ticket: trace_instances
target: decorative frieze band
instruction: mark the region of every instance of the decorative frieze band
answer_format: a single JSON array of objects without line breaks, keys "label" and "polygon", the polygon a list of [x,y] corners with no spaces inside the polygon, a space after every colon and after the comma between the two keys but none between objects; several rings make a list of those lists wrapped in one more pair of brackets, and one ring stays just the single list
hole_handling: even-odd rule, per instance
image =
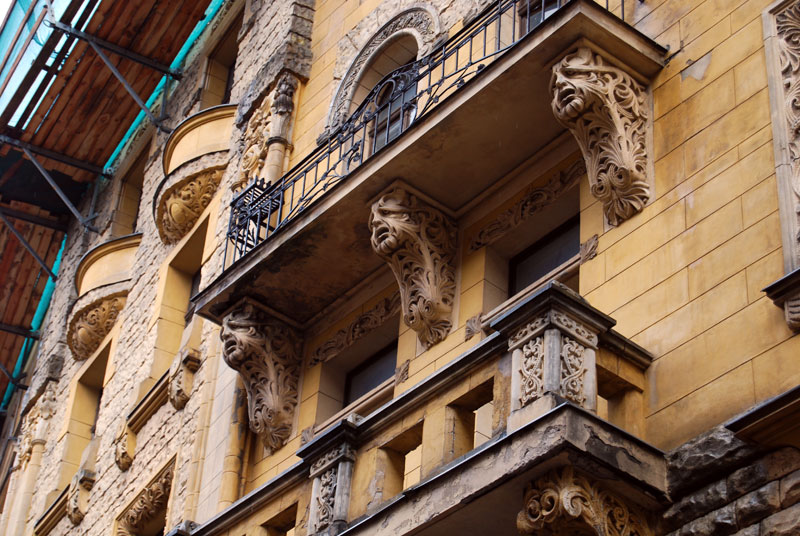
[{"label": "decorative frieze band", "polygon": [[644,514],[638,507],[631,505],[622,497],[607,489],[599,483],[581,475],[576,475],[572,467],[568,466],[560,470],[552,471],[529,485],[525,492],[523,509],[518,514],[516,523],[519,533],[523,535],[548,534],[576,534],[593,533],[599,536],[653,536],[655,532]]},{"label": "decorative frieze band", "polygon": [[295,411],[298,400],[298,383],[301,357],[300,348],[301,339],[293,329],[270,316],[250,303],[245,301],[232,310],[223,320],[221,336],[223,344],[223,357],[226,363],[241,375],[247,392],[250,429],[262,438],[266,446],[274,450],[282,447],[291,436]]},{"label": "decorative frieze band", "polygon": [[372,205],[369,223],[373,250],[388,263],[397,281],[400,290],[403,318],[404,322],[417,333],[419,339],[426,348],[444,340],[452,326],[451,316],[455,294],[455,278],[454,263],[456,247],[456,224],[446,215],[402,187],[395,187],[383,195]]},{"label": "decorative frieze band", "polygon": [[537,213],[551,205],[564,193],[575,187],[586,173],[586,167],[583,159],[578,159],[568,167],[554,174],[544,186],[529,188],[521,199],[510,208],[481,228],[470,241],[468,248],[470,252],[476,251],[482,247],[490,245]]},{"label": "decorative frieze band", "polygon": [[651,196],[650,185],[647,179],[648,158],[646,141],[649,111],[648,94],[645,88],[624,71],[612,65],[589,48],[581,47],[576,52],[569,54],[554,66],[551,80],[552,108],[556,119],[573,133],[585,159],[591,193],[602,202],[605,215],[611,225],[616,226],[641,211]]},{"label": "decorative frieze band", "polygon": [[335,534],[346,522],[347,513],[351,489],[351,482],[355,452],[349,444],[344,443],[326,453],[311,465],[310,475],[314,480],[312,486],[311,509],[309,519],[309,534],[317,534],[325,530],[328,534]]},{"label": "decorative frieze band", "polygon": [[396,293],[384,299],[367,311],[360,315],[345,328],[341,329],[332,337],[315,349],[310,358],[309,367],[331,359],[350,346],[367,334],[384,324],[386,320],[397,314],[400,310],[400,294]]}]

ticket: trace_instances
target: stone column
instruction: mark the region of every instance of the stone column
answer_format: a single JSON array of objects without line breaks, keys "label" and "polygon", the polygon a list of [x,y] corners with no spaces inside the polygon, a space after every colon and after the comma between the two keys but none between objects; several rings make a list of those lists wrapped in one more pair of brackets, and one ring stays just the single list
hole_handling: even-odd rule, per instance
[{"label": "stone column", "polygon": [[267,142],[267,152],[264,165],[264,176],[269,183],[274,183],[283,175],[285,154],[289,144],[289,136],[292,114],[294,110],[294,93],[298,85],[297,77],[289,73],[284,73],[278,81],[272,97],[272,104],[270,109],[271,121]]},{"label": "stone column", "polygon": [[597,407],[597,387],[596,354],[598,342],[598,330],[576,319],[577,315],[572,315],[558,307],[552,307],[539,313],[511,334],[508,347],[512,354],[511,411],[509,418],[509,431],[516,429],[553,408],[563,398],[595,413]]},{"label": "stone column", "polygon": [[310,475],[313,479],[309,523],[309,534],[323,534],[331,536],[338,534],[347,523],[347,512],[349,508],[354,457],[354,451],[349,444],[345,443],[325,454],[318,460],[312,464]]},{"label": "stone column", "polygon": [[24,462],[26,462],[22,473],[22,477],[19,489],[18,502],[9,522],[8,533],[9,536],[23,536],[25,532],[27,517],[28,517],[34,490],[39,474],[45,443],[44,438],[37,438],[32,441],[30,450]]}]

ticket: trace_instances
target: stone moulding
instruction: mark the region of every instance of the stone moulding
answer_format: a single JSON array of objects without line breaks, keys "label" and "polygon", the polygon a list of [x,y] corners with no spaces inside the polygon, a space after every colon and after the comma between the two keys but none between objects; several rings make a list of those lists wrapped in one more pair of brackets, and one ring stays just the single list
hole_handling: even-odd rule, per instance
[{"label": "stone moulding", "polygon": [[67,335],[67,342],[75,359],[81,361],[91,356],[99,347],[104,338],[111,332],[126,301],[127,293],[127,280],[121,284],[108,285],[88,292],[79,298],[73,306],[71,317],[69,321]]},{"label": "stone moulding", "polygon": [[800,331],[800,278],[797,273],[800,268],[800,130],[798,126],[800,119],[800,32],[800,1],[785,1],[776,3],[764,13],[765,46],[772,117],[772,123],[782,238],[785,276],[764,289],[776,305],[783,308],[787,324],[793,331]]},{"label": "stone moulding", "polygon": [[262,438],[266,446],[274,451],[282,447],[292,435],[294,415],[298,400],[298,385],[301,357],[301,339],[293,329],[272,317],[248,301],[244,301],[235,307],[223,320],[221,335],[223,346],[223,360],[241,375],[247,392],[249,422],[251,430]]},{"label": "stone moulding", "polygon": [[516,523],[519,533],[523,535],[541,534],[549,528],[548,534],[563,535],[579,533],[576,528],[580,527],[580,534],[594,533],[600,536],[653,536],[655,532],[642,511],[634,505],[629,505],[624,498],[608,490],[600,483],[581,475],[576,475],[572,467],[568,466],[560,470],[552,471],[529,485],[525,492],[523,509],[518,514]]},{"label": "stone moulding", "polygon": [[480,229],[470,241],[468,251],[473,252],[485,246],[490,245],[537,213],[551,205],[564,193],[577,186],[582,176],[586,174],[586,167],[583,159],[579,159],[565,169],[554,174],[544,186],[529,188],[521,199],[508,209]]},{"label": "stone moulding", "polygon": [[347,327],[337,331],[335,335],[316,348],[311,356],[309,367],[330,360],[347,348],[351,346],[365,335],[384,324],[388,318],[389,319],[400,311],[400,294],[396,293],[389,297],[385,298],[373,307],[360,315]]},{"label": "stone moulding", "polygon": [[604,213],[610,225],[616,226],[641,211],[650,198],[651,190],[647,177],[648,161],[646,138],[649,118],[649,99],[647,90],[627,73],[587,47],[580,47],[577,51],[567,55],[553,67],[551,83],[553,113],[558,121],[572,132],[585,159],[591,193],[603,203]]},{"label": "stone moulding", "polygon": [[116,536],[137,536],[145,526],[159,514],[165,515],[171,489],[175,464],[174,460],[156,476],[147,487],[140,492],[131,505],[126,508],[118,518]]},{"label": "stone moulding", "polygon": [[393,187],[372,204],[369,220],[372,249],[390,266],[400,289],[401,303],[404,322],[416,332],[421,343],[427,348],[445,339],[452,326],[451,316],[455,295],[455,277],[454,264],[457,239],[455,222],[443,213],[402,187]]},{"label": "stone moulding", "polygon": [[156,202],[156,223],[161,240],[166,244],[174,244],[184,237],[193,227],[213,198],[218,188],[225,170],[225,167],[214,167],[200,171],[184,177],[167,177],[158,194]]},{"label": "stone moulding", "polygon": [[343,123],[349,114],[351,104],[357,85],[365,69],[375,53],[380,51],[393,37],[403,34],[410,34],[416,39],[418,46],[418,58],[426,55],[431,49],[441,31],[437,13],[434,7],[420,4],[408,8],[394,15],[371,36],[356,55],[343,77],[331,102],[326,129],[317,141],[321,143]]}]

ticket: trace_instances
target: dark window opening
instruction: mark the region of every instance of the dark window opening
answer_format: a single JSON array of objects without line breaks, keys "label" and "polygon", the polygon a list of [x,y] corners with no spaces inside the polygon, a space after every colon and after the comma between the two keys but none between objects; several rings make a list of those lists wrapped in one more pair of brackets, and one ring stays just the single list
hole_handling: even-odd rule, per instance
[{"label": "dark window opening", "polygon": [[511,297],[547,275],[580,253],[580,234],[579,217],[576,216],[554,230],[510,260],[509,292]]},{"label": "dark window opening", "polygon": [[194,305],[191,300],[200,290],[201,274],[201,269],[198,269],[192,276],[189,297],[189,301],[187,305],[187,310],[184,317],[186,326],[190,322],[195,311]]},{"label": "dark window opening", "polygon": [[348,405],[366,394],[393,376],[395,372],[397,356],[397,340],[391,343],[371,356],[346,374],[345,381],[344,406]]}]

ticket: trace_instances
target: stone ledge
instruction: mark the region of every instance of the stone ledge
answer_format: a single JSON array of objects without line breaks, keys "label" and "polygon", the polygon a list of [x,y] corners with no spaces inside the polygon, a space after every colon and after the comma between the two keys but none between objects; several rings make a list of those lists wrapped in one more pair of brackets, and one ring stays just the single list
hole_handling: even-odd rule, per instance
[{"label": "stone ledge", "polygon": [[128,427],[134,434],[139,432],[152,415],[163,405],[168,401],[169,370],[162,375],[130,412],[127,417]]},{"label": "stone ledge", "polygon": [[44,513],[36,522],[34,526],[34,534],[37,536],[45,536],[50,533],[60,520],[66,517],[67,510],[66,508],[69,485],[62,490],[51,504],[47,506]]}]

